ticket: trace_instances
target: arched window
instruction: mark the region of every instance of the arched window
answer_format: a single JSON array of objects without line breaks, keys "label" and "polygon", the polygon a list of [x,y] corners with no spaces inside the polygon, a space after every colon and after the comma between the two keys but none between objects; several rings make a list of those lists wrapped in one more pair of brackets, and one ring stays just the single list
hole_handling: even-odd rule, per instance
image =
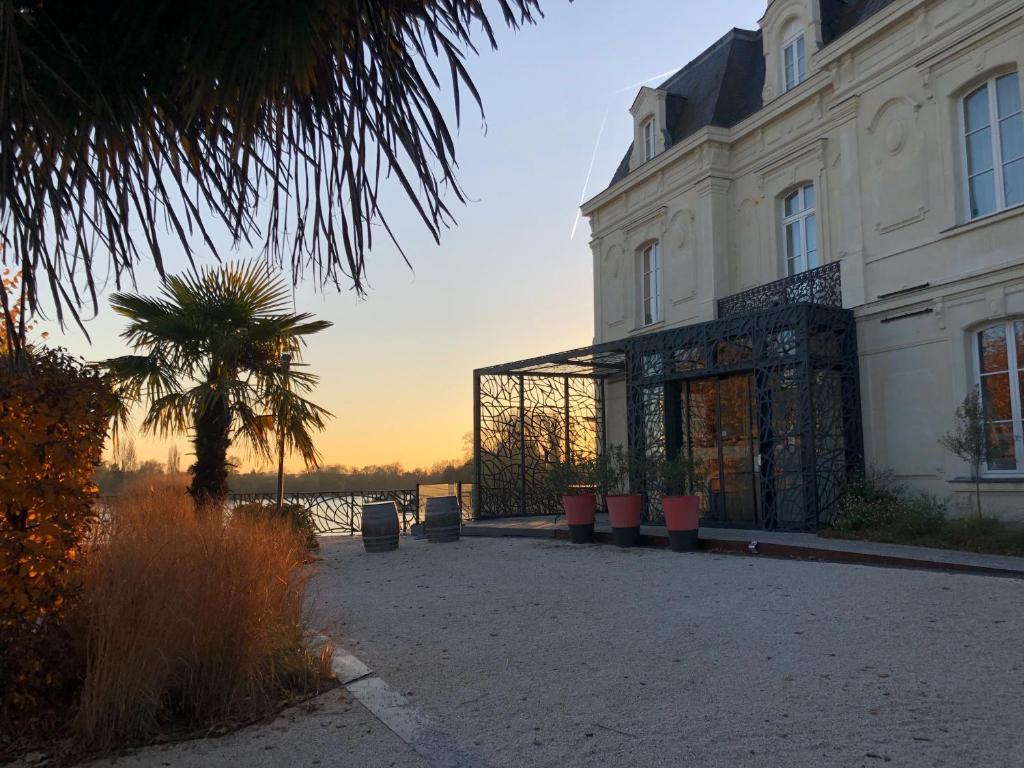
[{"label": "arched window", "polygon": [[1020,472],[1024,469],[1024,457],[1021,450],[1024,438],[1022,427],[1021,393],[1024,370],[1024,321],[1017,320],[999,323],[985,328],[976,334],[978,369],[978,382],[986,424],[986,471],[995,473]]},{"label": "arched window", "polygon": [[807,75],[806,68],[805,31],[794,22],[787,27],[783,40],[783,76],[784,87],[787,92],[805,80]]},{"label": "arched window", "polygon": [[637,264],[638,268],[638,280],[640,288],[640,313],[639,322],[642,327],[661,321],[661,271],[660,248],[659,243],[655,241],[643,247],[638,254]]},{"label": "arched window", "polygon": [[963,118],[969,216],[973,219],[1024,203],[1024,121],[1022,117],[1019,75],[1015,72],[993,78],[963,98]]},{"label": "arched window", "polygon": [[816,197],[814,183],[809,183],[800,187],[784,198],[783,209],[783,224],[787,275],[791,276],[820,265],[817,244],[816,215],[815,209]]},{"label": "arched window", "polygon": [[653,158],[656,153],[656,120],[652,117],[646,120],[642,125],[641,129],[643,146],[643,161],[645,162]]}]

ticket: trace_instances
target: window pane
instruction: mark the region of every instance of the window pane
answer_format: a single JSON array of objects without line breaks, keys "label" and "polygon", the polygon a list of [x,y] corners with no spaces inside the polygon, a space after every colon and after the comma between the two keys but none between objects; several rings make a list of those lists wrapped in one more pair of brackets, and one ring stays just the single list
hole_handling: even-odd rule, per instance
[{"label": "window pane", "polygon": [[802,82],[806,77],[805,44],[802,36],[796,40],[797,58],[797,62],[798,82]]},{"label": "window pane", "polygon": [[805,237],[807,257],[807,268],[811,268],[817,265],[816,262],[817,244],[816,221],[815,215],[810,215],[806,220],[806,233]]},{"label": "window pane", "polygon": [[996,85],[998,104],[998,113],[1000,118],[1021,111],[1019,78],[1017,74],[1013,73],[997,79]]},{"label": "window pane", "polygon": [[970,196],[971,214],[974,218],[992,213],[996,210],[996,195],[994,171],[989,171],[974,177],[970,181]]},{"label": "window pane", "polygon": [[987,463],[989,470],[1013,470],[1017,469],[1015,454],[1015,444],[1012,423],[993,423],[986,426],[986,433],[987,455],[988,459]]},{"label": "window pane", "polygon": [[794,192],[785,199],[784,205],[786,218],[800,211],[799,198],[799,192]]},{"label": "window pane", "polygon": [[967,136],[967,153],[968,171],[971,176],[981,172],[990,170],[994,167],[993,160],[993,146],[990,127]]},{"label": "window pane", "polygon": [[795,74],[794,51],[792,46],[787,46],[784,51],[785,67],[785,80],[786,88],[788,89],[793,87],[795,83]]},{"label": "window pane", "polygon": [[964,99],[965,123],[967,132],[972,132],[990,124],[990,118],[988,94],[988,85],[982,87]]},{"label": "window pane", "polygon": [[806,210],[814,208],[816,202],[815,189],[813,184],[808,184],[804,189],[804,210]]},{"label": "window pane", "polygon": [[1000,138],[1002,158],[1003,163],[1024,156],[1024,116],[1019,114],[1000,120]]},{"label": "window pane", "polygon": [[1024,157],[1004,166],[1004,184],[1006,203],[1007,206],[1012,206],[1024,203]]},{"label": "window pane", "polygon": [[786,229],[787,241],[787,257],[792,258],[797,257],[803,253],[800,225],[798,222],[793,224],[787,225]]},{"label": "window pane", "polygon": [[1012,419],[1011,391],[1009,374],[996,374],[981,377],[981,386],[982,402],[986,420],[999,421]]},{"label": "window pane", "polygon": [[984,330],[979,333],[979,346],[980,368],[981,373],[999,372],[1008,370],[1008,359],[1006,341],[1006,327],[1001,324]]},{"label": "window pane", "polygon": [[1017,356],[1017,363],[1018,367],[1024,369],[1024,321],[1016,321],[1014,324],[1014,328]]}]

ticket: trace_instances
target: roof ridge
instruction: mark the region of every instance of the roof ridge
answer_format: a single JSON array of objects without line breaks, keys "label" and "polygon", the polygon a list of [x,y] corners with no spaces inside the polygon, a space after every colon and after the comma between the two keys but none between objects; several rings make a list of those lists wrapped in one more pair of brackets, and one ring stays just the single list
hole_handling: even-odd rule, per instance
[{"label": "roof ridge", "polygon": [[736,37],[744,37],[748,39],[755,39],[761,35],[760,30],[752,30],[738,27],[734,27],[705,49],[662,83],[655,90],[665,90],[673,84],[693,67],[702,62],[730,42]]}]

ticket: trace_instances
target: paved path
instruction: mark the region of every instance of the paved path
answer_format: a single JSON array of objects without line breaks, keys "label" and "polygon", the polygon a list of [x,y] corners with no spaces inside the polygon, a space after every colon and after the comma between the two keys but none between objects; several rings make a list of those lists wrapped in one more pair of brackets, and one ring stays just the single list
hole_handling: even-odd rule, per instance
[{"label": "paved path", "polygon": [[168,766],[177,768],[432,768],[421,757],[349,694],[341,689],[335,689],[305,705],[286,711],[271,722],[253,725],[222,737],[197,740],[137,750],[115,758],[89,763],[89,768],[164,768]]},{"label": "paved path", "polygon": [[473,539],[450,545],[433,545],[404,538],[397,554],[367,556],[356,540],[326,542],[325,559],[315,585],[315,610],[344,645],[490,766],[773,766],[996,766],[1024,766],[1024,581],[991,577],[707,554],[680,555],[660,550],[629,550],[534,540]]}]

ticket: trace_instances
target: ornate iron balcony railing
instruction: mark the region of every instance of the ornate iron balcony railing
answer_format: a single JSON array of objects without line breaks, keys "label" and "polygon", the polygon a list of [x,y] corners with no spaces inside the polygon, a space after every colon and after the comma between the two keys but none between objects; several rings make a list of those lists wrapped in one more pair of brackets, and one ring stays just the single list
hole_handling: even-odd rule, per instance
[{"label": "ornate iron balcony railing", "polygon": [[832,262],[819,267],[751,289],[718,300],[718,318],[724,318],[791,304],[804,303],[842,307],[842,298],[839,262]]}]

